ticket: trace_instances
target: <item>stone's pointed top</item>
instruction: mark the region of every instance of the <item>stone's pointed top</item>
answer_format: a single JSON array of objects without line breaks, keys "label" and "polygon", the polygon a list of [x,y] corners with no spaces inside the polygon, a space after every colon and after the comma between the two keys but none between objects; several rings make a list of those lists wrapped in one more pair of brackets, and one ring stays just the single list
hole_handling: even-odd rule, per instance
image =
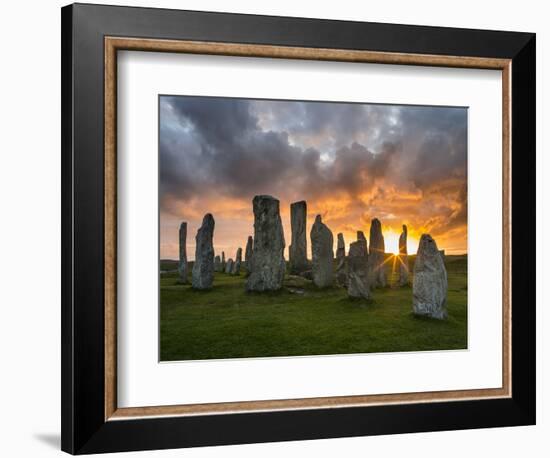
[{"label": "stone's pointed top", "polygon": [[248,242],[252,243],[253,242],[253,238],[250,234],[247,239],[247,244]]},{"label": "stone's pointed top", "polygon": [[402,230],[406,235],[407,233],[407,227],[404,223],[402,226]]},{"label": "stone's pointed top", "polygon": [[357,240],[360,241],[366,241],[366,238],[363,232],[364,231],[357,231]]},{"label": "stone's pointed top", "polygon": [[182,221],[180,225],[180,229],[181,228],[187,227],[187,222],[183,221]]},{"label": "stone's pointed top", "polygon": [[207,224],[212,224],[214,223],[214,219],[212,214],[210,213],[208,213],[204,215],[202,224],[204,225]]},{"label": "stone's pointed top", "polygon": [[426,269],[430,270],[433,266],[437,266],[438,269],[445,270],[444,261],[443,257],[442,257],[435,241],[429,234],[423,234],[420,239],[418,246],[417,255],[415,262],[414,271],[422,271]]},{"label": "stone's pointed top", "polygon": [[343,233],[338,233],[337,236],[338,242],[343,244],[344,242],[344,238]]},{"label": "stone's pointed top", "polygon": [[373,218],[371,221],[371,226],[380,227],[381,227],[381,223],[379,219],[377,218]]},{"label": "stone's pointed top", "polygon": [[418,252],[422,252],[421,251],[427,255],[432,255],[439,254],[439,250],[435,241],[429,234],[423,234],[420,239],[418,247]]},{"label": "stone's pointed top", "polygon": [[315,224],[320,223],[322,223],[322,219],[321,215],[318,214],[315,219],[315,223],[314,221]]}]

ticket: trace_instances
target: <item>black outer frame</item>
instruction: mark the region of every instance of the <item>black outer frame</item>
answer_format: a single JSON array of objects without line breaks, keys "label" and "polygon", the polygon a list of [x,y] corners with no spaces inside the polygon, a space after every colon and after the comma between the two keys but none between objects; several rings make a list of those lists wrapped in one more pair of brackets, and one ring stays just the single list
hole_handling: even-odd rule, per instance
[{"label": "black outer frame", "polygon": [[[535,61],[535,34],[527,33],[339,21],[80,4],[62,7],[62,388],[62,450],[76,454],[356,436],[536,424],[535,256],[519,248],[535,239]],[[500,399],[231,414],[104,421],[104,54],[104,36],[155,38],[326,48],[512,59],[512,227],[521,228],[512,231],[512,398]]]}]

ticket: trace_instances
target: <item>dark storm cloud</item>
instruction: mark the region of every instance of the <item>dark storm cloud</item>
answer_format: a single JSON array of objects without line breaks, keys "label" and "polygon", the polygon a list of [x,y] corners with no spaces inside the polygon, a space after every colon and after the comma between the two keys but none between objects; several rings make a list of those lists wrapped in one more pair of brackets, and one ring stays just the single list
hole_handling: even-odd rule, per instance
[{"label": "dark storm cloud", "polygon": [[[178,196],[185,196],[195,192],[221,192],[236,197],[246,197],[265,188],[270,188],[283,178],[300,154],[299,149],[290,145],[286,132],[263,131],[258,127],[257,119],[249,111],[248,102],[229,99],[175,97],[163,98],[161,112],[161,183],[163,192]],[[187,127],[183,131],[175,129],[163,129],[163,115],[172,119]],[[178,141],[179,136],[186,136],[188,144],[183,144]]]},{"label": "dark storm cloud", "polygon": [[[357,195],[370,191],[380,179],[391,189],[402,189],[407,192],[418,191],[436,197],[454,196],[454,205],[445,207],[448,218],[439,225],[450,226],[466,222],[466,167],[467,117],[466,110],[461,108],[394,106],[335,103],[289,102],[178,96],[161,98],[160,141],[161,204],[164,211],[170,212],[169,202],[200,197],[215,196],[249,200],[257,193],[270,193],[286,199],[313,199],[343,194],[355,200],[358,207],[366,205]],[[378,199],[387,190],[377,191]]]}]

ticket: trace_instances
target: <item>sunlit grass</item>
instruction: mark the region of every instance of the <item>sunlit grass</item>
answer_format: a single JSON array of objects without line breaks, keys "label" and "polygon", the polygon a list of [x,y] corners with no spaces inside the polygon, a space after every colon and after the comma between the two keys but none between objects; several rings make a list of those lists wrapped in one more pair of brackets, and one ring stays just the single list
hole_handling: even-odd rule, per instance
[{"label": "sunlit grass", "polygon": [[[209,291],[195,291],[185,285],[177,285],[177,273],[162,274],[161,282],[161,360],[207,359],[381,352],[463,349],[467,347],[467,289],[466,256],[447,256],[446,262],[449,280],[448,302],[449,319],[445,321],[417,318],[412,313],[412,287],[388,288],[375,291],[373,302],[349,299],[344,288],[317,290],[314,286],[292,279],[291,289],[303,289],[303,294],[291,293],[286,287],[281,292],[265,294],[247,294],[244,290],[245,276],[235,277],[216,273],[214,288]],[[385,265],[390,283],[397,283],[399,256],[388,256]],[[162,269],[169,269],[172,264],[164,263]],[[409,255],[409,262],[412,268],[414,257]]]}]

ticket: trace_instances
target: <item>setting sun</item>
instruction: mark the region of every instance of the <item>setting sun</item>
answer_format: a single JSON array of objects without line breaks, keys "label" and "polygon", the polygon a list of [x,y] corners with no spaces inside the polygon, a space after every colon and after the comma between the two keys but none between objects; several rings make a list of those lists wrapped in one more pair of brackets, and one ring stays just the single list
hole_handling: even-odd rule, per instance
[{"label": "setting sun", "polygon": [[[385,244],[385,249],[386,253],[391,253],[395,255],[399,254],[399,240],[400,234],[393,229],[384,228],[383,232]],[[407,254],[416,254],[417,249],[418,245],[418,240],[415,236],[411,236],[411,229],[409,226],[409,232],[407,240]]]},{"label": "setting sun", "polygon": [[385,249],[386,253],[390,253],[397,254],[399,253],[399,240],[400,234],[393,231],[388,231],[384,232]]}]

